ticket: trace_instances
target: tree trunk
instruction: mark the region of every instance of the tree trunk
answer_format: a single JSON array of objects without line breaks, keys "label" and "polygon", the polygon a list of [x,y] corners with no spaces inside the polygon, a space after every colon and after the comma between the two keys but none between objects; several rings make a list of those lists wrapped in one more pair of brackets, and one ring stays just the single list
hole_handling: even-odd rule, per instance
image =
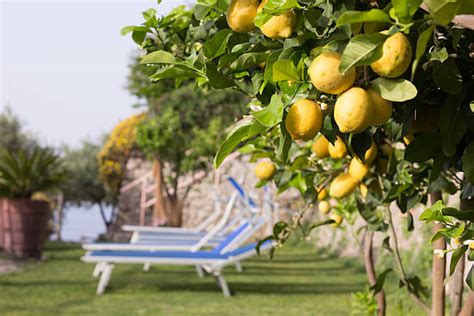
[{"label": "tree trunk", "polygon": [[[431,316],[445,316],[445,294],[444,281],[446,274],[446,259],[443,255],[443,258],[439,258],[436,254],[433,254],[432,275],[432,301]],[[439,249],[446,250],[446,242],[444,238],[441,238],[436,241],[433,244],[434,249]],[[431,204],[433,204],[437,201],[442,199],[441,192],[437,191],[430,194]],[[433,227],[433,233],[434,233],[443,228],[443,225],[439,223],[435,223]]]},{"label": "tree trunk", "polygon": [[463,307],[459,315],[462,316],[470,316],[474,315],[474,291],[470,290],[468,294],[466,296]]},{"label": "tree trunk", "polygon": [[[454,273],[453,278],[454,289],[453,298],[452,302],[451,315],[455,316],[459,315],[461,311],[463,294],[464,286],[464,281],[465,259],[465,254],[460,259],[457,265],[456,270]],[[461,199],[460,208],[461,211],[468,209],[468,199]]]},{"label": "tree trunk", "polygon": [[[377,278],[374,265],[373,250],[373,241],[374,231],[367,231],[365,235],[364,246],[364,261],[366,272],[368,277],[369,285],[372,286],[376,284]],[[377,307],[377,316],[385,316],[386,312],[386,301],[385,294],[382,288],[376,295]]]},{"label": "tree trunk", "polygon": [[55,226],[56,240],[58,241],[62,241],[62,233],[61,235],[63,219],[64,201],[64,193],[60,192],[57,197],[57,202],[56,211],[57,221]]},{"label": "tree trunk", "polygon": [[182,226],[183,204],[181,200],[175,195],[173,195],[167,199],[168,205],[168,212],[167,216],[168,222],[167,222],[169,226],[176,227],[180,227]]},{"label": "tree trunk", "polygon": [[158,226],[163,225],[167,222],[166,209],[166,202],[164,198],[164,192],[162,170],[162,166],[161,161],[156,157],[153,162],[153,174],[155,182],[155,192],[156,202],[154,206],[153,212],[152,223],[153,226]]}]

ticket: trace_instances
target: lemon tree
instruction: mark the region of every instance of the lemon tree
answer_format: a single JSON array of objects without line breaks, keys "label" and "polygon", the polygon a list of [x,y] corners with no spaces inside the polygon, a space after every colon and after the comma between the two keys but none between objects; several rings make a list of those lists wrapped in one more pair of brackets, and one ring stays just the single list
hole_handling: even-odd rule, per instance
[{"label": "lemon tree", "polygon": [[[293,231],[302,229],[305,234],[322,225],[343,226],[352,225],[359,216],[367,223],[360,232],[372,237],[374,232],[384,235],[384,247],[394,259],[394,268],[374,275],[373,261],[367,264],[372,296],[377,296],[378,314],[385,314],[383,285],[386,274],[396,272],[402,286],[425,311],[440,315],[444,309],[434,305],[442,299],[435,297],[431,310],[427,288],[416,275],[409,275],[399,252],[396,231],[389,206],[396,206],[406,218],[406,230],[414,230],[414,220],[411,210],[417,205],[427,205],[420,218],[427,225],[437,224],[433,240],[456,239],[459,246],[439,250],[438,254],[453,253],[449,271],[451,275],[466,255],[472,260],[474,256],[468,245],[474,240],[474,208],[472,204],[474,193],[474,154],[473,51],[474,33],[459,15],[474,13],[474,3],[470,0],[394,0],[390,1],[282,0],[251,1],[247,0],[199,0],[192,8],[178,7],[165,16],[157,17],[155,9],[143,13],[144,21],[141,25],[124,27],[122,34],[131,33],[133,39],[145,52],[140,62],[158,69],[150,78],[153,82],[172,78],[177,85],[193,79],[196,89],[236,89],[249,97],[248,110],[242,119],[228,128],[228,133],[215,157],[216,169],[231,152],[237,150],[250,155],[252,161],[263,161],[256,170],[261,186],[271,180],[281,192],[293,187],[299,190],[306,206],[291,222],[276,223],[272,236],[267,237],[282,245]],[[440,192],[460,195],[460,208],[449,207],[440,199],[429,207],[428,195],[439,196]],[[314,223],[308,228],[301,224],[302,217],[318,203],[324,216],[322,221]],[[472,270],[466,280],[469,291],[474,287]],[[462,307],[456,301],[453,305],[454,313]]]}]

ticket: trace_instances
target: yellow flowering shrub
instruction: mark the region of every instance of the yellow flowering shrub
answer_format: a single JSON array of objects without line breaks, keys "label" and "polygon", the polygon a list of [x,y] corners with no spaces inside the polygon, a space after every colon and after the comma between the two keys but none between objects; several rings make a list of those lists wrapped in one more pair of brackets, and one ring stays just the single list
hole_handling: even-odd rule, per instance
[{"label": "yellow flowering shrub", "polygon": [[140,121],[144,118],[144,114],[134,115],[122,121],[114,128],[105,144],[98,154],[99,171],[101,180],[106,186],[108,188],[114,191],[119,189],[122,181],[124,168],[125,165],[135,144],[136,127]]}]

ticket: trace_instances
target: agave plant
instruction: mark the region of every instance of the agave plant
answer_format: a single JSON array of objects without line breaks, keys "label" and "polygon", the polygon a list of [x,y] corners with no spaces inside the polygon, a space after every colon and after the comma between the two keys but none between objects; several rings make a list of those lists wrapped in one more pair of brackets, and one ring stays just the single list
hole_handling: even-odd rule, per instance
[{"label": "agave plant", "polygon": [[5,151],[0,154],[0,196],[12,198],[22,198],[20,197],[30,198],[35,192],[46,192],[56,189],[65,178],[60,166],[60,158],[52,149],[39,147],[38,146],[31,150],[20,150],[15,152]]}]

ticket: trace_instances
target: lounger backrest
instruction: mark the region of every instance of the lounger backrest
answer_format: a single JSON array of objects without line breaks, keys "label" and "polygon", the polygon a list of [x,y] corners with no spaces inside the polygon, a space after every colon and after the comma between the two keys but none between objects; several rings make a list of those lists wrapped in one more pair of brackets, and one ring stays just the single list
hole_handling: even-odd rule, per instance
[{"label": "lounger backrest", "polygon": [[239,184],[237,180],[236,180],[232,177],[229,176],[227,179],[231,184],[238,192],[240,196],[249,206],[253,208],[257,208],[257,206],[255,202],[251,197],[247,195],[244,188]]},{"label": "lounger backrest", "polygon": [[216,252],[220,254],[224,254],[237,248],[249,238],[261,227],[266,223],[268,219],[266,217],[262,217],[258,217],[249,222],[246,222],[240,226],[238,228],[228,235],[228,237],[212,250]]}]

